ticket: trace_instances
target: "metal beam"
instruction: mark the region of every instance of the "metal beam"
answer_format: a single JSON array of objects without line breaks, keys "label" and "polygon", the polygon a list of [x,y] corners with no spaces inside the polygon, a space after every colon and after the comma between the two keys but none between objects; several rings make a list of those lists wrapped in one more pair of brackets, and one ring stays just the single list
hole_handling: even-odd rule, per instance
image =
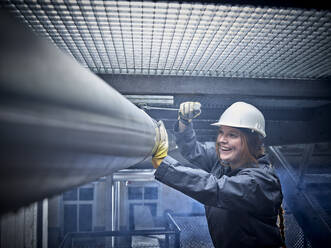
[{"label": "metal beam", "polygon": [[[281,109],[283,108],[266,109],[262,107],[257,106],[263,113],[266,120],[271,121],[308,121],[312,120],[314,111],[312,108],[305,109],[301,108],[287,108]],[[160,118],[169,119],[177,119],[178,115],[178,110],[173,111],[175,108],[161,108],[157,109],[145,109],[146,113],[156,119],[162,119]],[[207,120],[216,121],[226,108],[201,108],[202,114],[195,120]]]},{"label": "metal beam", "polygon": [[282,190],[286,204],[294,215],[298,223],[302,229],[305,235],[311,242],[314,247],[330,247],[331,243],[331,230],[323,216],[326,216],[323,209],[311,199],[306,192],[297,187],[299,179],[295,176],[290,167],[290,166],[285,158],[277,147],[269,147],[273,160],[274,158],[273,164],[280,179],[282,187]]},{"label": "metal beam", "polygon": [[130,169],[126,170],[121,170],[115,173],[113,173],[113,180],[114,182],[119,181],[154,181],[155,179],[154,172],[155,174],[155,169]]},{"label": "metal beam", "polygon": [[71,58],[65,55],[52,45],[39,39],[4,13],[0,12],[0,162],[0,196],[1,202],[0,213],[5,212],[59,193],[79,185],[89,182],[123,168],[127,168],[143,160],[150,155],[154,145],[155,131],[153,121],[146,113],[139,109],[124,97],[88,70],[83,68]]},{"label": "metal beam", "polygon": [[304,183],[304,178],[306,173],[309,166],[309,162],[312,156],[314,149],[315,144],[306,144],[304,149],[302,158],[299,169],[299,179],[297,187],[300,188],[302,188]]},{"label": "metal beam", "polygon": [[148,95],[158,94],[156,95],[176,95],[180,94],[195,95],[207,95],[211,94],[234,96],[234,95],[241,96],[267,97],[302,98],[308,98],[331,99],[331,82],[326,80],[312,80],[282,79],[259,79],[227,78],[205,77],[177,76],[158,76],[136,75],[97,74],[97,75],[122,94],[135,95],[143,94]]},{"label": "metal beam", "polygon": [[[272,97],[261,97],[247,96],[225,95],[213,95],[210,94],[206,95],[177,95],[173,97],[173,101],[175,106],[179,106],[181,102],[190,101],[196,101],[201,103],[203,108],[226,108],[236,101],[243,101],[251,104],[259,108],[265,113],[264,109],[267,110],[277,109],[284,110],[288,109],[305,110],[309,108],[314,108],[322,106],[326,104],[331,103],[331,99],[329,100],[321,100],[317,98],[294,98]],[[140,103],[142,98],[146,96],[140,94]],[[153,104],[147,102],[145,104]]]},{"label": "metal beam", "polygon": [[331,121],[329,117],[310,121],[272,121],[266,123],[266,127],[267,137],[265,141],[267,145],[276,145],[299,144],[316,143],[323,142],[327,142],[331,141],[331,133],[330,129]]}]

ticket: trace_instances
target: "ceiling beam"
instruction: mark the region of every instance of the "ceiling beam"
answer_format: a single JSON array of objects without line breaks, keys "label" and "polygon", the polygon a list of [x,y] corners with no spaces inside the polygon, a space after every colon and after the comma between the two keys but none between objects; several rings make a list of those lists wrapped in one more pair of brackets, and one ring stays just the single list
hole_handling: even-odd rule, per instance
[{"label": "ceiling beam", "polygon": [[159,76],[137,75],[99,74],[97,75],[122,94],[135,95],[177,95],[181,94],[196,95],[226,95],[231,96],[236,95],[241,96],[264,97],[282,97],[286,98],[331,99],[331,82],[327,80],[309,80],[287,79],[255,79],[233,78],[200,77],[182,76]]},{"label": "ceiling beam", "polygon": [[[203,0],[205,1],[199,0],[188,0],[184,1],[177,1],[175,2],[198,3],[211,3],[229,5],[242,5],[246,6],[267,7],[277,7],[288,8],[292,7],[293,8],[314,9],[330,9],[330,7],[327,3],[327,1],[318,0],[316,1],[312,1],[290,0],[286,0],[288,1],[280,0],[267,0],[269,1],[261,0],[221,0],[223,1],[215,0]],[[168,1],[165,2],[172,2],[172,0]]]},{"label": "ceiling beam", "polygon": [[[311,120],[314,116],[314,109],[312,108],[307,109],[299,108],[285,108],[265,109],[259,108],[263,113],[266,120],[275,120],[298,121],[307,121]],[[167,110],[165,107],[164,110],[160,109],[161,110],[153,109],[144,111],[150,116],[155,119],[177,119],[178,115],[178,111]],[[201,120],[210,120],[215,122],[225,110],[225,108],[201,108],[201,115],[196,119]]]}]

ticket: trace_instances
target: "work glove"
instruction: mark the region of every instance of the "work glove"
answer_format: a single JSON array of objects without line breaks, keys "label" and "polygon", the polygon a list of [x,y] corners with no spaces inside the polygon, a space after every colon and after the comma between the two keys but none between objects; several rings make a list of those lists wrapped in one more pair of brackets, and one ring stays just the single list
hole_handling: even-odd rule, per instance
[{"label": "work glove", "polygon": [[178,120],[180,120],[183,124],[187,125],[191,122],[193,118],[195,118],[201,114],[201,104],[198,102],[184,102],[180,104],[180,106],[178,114]]},{"label": "work glove", "polygon": [[154,122],[155,126],[156,136],[155,141],[155,145],[153,149],[152,162],[154,168],[158,168],[162,161],[167,155],[168,151],[168,137],[167,132],[164,125],[162,121],[158,121],[157,123],[156,121]]}]

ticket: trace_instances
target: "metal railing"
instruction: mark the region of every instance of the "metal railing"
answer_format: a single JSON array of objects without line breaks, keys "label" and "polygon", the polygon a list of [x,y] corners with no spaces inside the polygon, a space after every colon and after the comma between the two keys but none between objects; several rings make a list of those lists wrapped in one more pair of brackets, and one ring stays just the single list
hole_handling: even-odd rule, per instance
[{"label": "metal railing", "polygon": [[[91,240],[101,238],[124,237],[142,236],[147,237],[152,237],[157,235],[164,236],[164,244],[157,247],[163,247],[167,248],[171,247],[178,248],[180,247],[180,234],[181,230],[171,215],[167,212],[166,217],[167,221],[166,226],[162,229],[131,230],[111,231],[87,232],[71,232],[66,234],[64,238],[59,247],[60,248],[68,248],[87,247],[91,248],[98,247],[111,247],[113,248],[122,247],[114,242],[109,246],[100,246],[96,244],[88,246],[75,245],[75,240],[82,239],[89,239]],[[147,246],[150,247],[156,247],[154,246]],[[145,245],[141,247],[146,247]]]}]

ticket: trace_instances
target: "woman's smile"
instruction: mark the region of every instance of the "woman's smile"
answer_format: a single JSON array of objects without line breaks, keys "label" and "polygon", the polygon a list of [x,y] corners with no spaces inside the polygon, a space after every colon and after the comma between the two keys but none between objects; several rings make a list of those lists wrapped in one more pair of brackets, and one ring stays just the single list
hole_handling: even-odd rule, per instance
[{"label": "woman's smile", "polygon": [[232,149],[227,147],[221,146],[220,147],[219,152],[221,155],[221,156],[225,157],[223,156],[228,156],[232,151]]},{"label": "woman's smile", "polygon": [[219,130],[219,134],[217,139],[218,149],[219,154],[221,160],[228,162],[231,166],[235,166],[239,163],[240,163],[242,147],[242,142],[240,132],[238,129],[232,127],[226,126],[221,126]]}]

